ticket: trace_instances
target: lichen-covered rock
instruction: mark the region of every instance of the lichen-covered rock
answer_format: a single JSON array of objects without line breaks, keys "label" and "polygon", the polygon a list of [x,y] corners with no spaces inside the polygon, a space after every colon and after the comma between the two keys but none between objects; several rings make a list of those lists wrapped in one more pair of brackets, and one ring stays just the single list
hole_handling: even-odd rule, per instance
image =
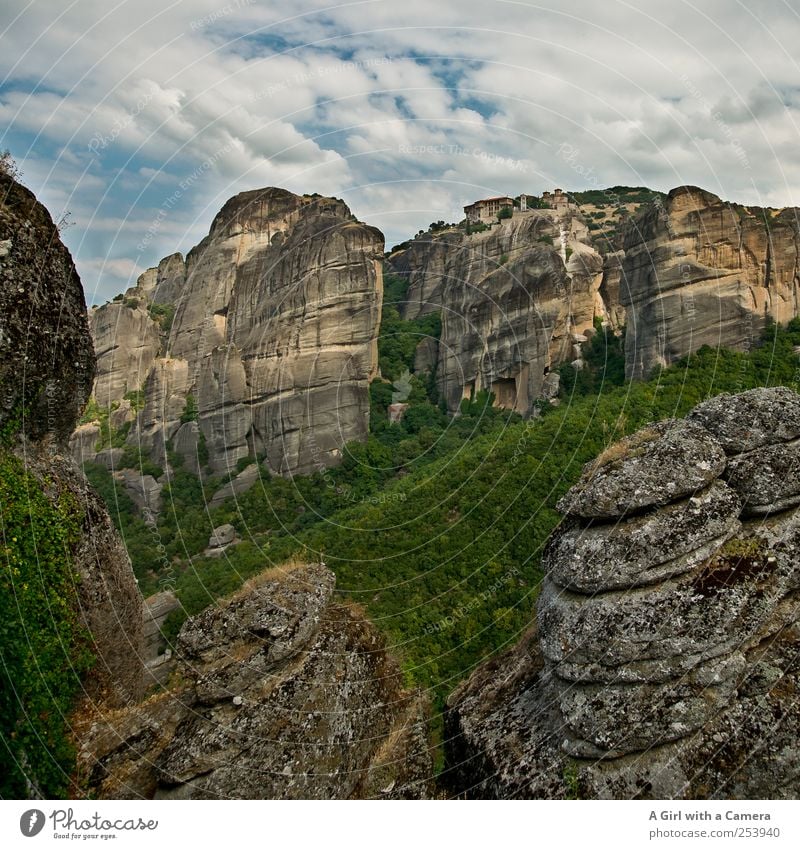
[{"label": "lichen-covered rock", "polygon": [[800,503],[800,439],[781,445],[771,445],[735,457],[730,460],[726,474],[728,484],[742,496],[746,515],[760,515],[785,510]]},{"label": "lichen-covered rock", "polygon": [[704,488],[720,475],[725,466],[725,454],[707,430],[694,422],[669,420],[656,423],[617,443],[586,466],[582,478],[559,502],[558,509],[568,515],[586,519],[623,517],[650,507],[669,503]]},{"label": "lichen-covered rock", "polygon": [[60,240],[58,231],[49,214],[32,193],[0,170],[0,240],[6,245],[0,257],[0,427],[24,432],[31,440],[39,441],[49,436],[63,444],[74,428],[90,392],[95,371],[95,359],[87,324],[86,309],[80,281],[69,252]]},{"label": "lichen-covered rock", "polygon": [[794,579],[794,571],[786,565],[755,557],[744,564],[736,543],[730,543],[708,557],[698,569],[654,587],[583,595],[562,590],[547,580],[538,607],[542,654],[557,665],[557,673],[572,680],[582,677],[598,681],[660,681],[677,676],[702,661],[732,652],[741,642],[764,628],[779,600],[785,596]]},{"label": "lichen-covered rock", "polygon": [[696,406],[689,415],[689,419],[702,425],[710,432],[728,454],[739,454],[769,445],[785,442],[800,438],[800,397],[786,387],[779,386],[752,389],[733,396],[726,394],[718,395]]},{"label": "lichen-covered rock", "polygon": [[177,640],[178,685],[127,711],[111,714],[95,723],[82,747],[81,762],[90,790],[101,798],[425,798],[430,794],[432,767],[425,730],[427,705],[419,695],[403,690],[399,669],[389,657],[376,631],[354,607],[333,603],[334,575],[321,564],[273,570],[253,580],[231,599],[186,622]]},{"label": "lichen-covered rock", "polygon": [[684,672],[661,681],[642,681],[633,683],[587,682],[579,686],[557,677],[558,705],[565,724],[565,740],[562,746],[567,755],[582,758],[615,758],[681,739],[701,727],[728,705],[740,682],[745,664],[742,655],[734,655],[702,664],[696,663]]},{"label": "lichen-covered rock", "polygon": [[567,589],[588,593],[645,586],[685,573],[710,554],[739,529],[740,500],[734,491],[721,481],[714,481],[709,487],[684,500],[666,506],[662,509],[611,524],[597,523],[586,525],[576,521],[563,524],[551,538],[543,557],[543,566],[556,584]]},{"label": "lichen-covered rock", "polygon": [[[800,792],[800,762],[793,742],[800,731],[800,628],[800,511],[784,511],[783,489],[762,487],[755,474],[756,458],[766,456],[765,468],[793,470],[796,450],[793,428],[777,423],[776,397],[791,411],[800,398],[787,390],[772,390],[708,401],[693,412],[685,433],[703,443],[723,450],[712,434],[720,434],[730,457],[714,463],[715,474],[736,475],[746,465],[752,476],[741,474],[733,482],[736,493],[718,478],[692,497],[673,502],[675,473],[665,465],[664,493],[640,515],[622,522],[569,520],[553,534],[545,555],[547,574],[538,604],[537,627],[520,645],[478,669],[451,697],[446,718],[447,780],[456,795],[499,798],[795,798]],[[625,463],[642,443],[651,456],[673,431],[673,425],[654,436],[652,430],[621,444],[611,455]],[[740,522],[739,511],[757,483],[759,500],[776,497],[765,518]],[[737,456],[735,448],[760,446]],[[593,490],[604,501],[605,487]],[[581,504],[591,513],[589,496]]]}]

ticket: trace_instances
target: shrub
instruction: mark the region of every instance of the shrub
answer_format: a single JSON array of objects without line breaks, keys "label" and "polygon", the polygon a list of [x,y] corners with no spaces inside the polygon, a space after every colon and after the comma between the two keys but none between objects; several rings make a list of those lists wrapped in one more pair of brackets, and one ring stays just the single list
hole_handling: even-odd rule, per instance
[{"label": "shrub", "polygon": [[180,418],[181,423],[197,421],[199,416],[197,404],[194,396],[190,394],[186,399],[184,409]]},{"label": "shrub", "polygon": [[137,412],[144,408],[145,400],[145,395],[144,390],[141,389],[137,390],[133,390],[128,392],[123,396],[124,400],[129,401],[133,410]]},{"label": "shrub", "polygon": [[13,157],[7,148],[0,153],[0,172],[16,180],[18,180],[22,173]]},{"label": "shrub", "polygon": [[176,308],[170,304],[158,304],[154,303],[149,306],[148,311],[151,318],[158,323],[161,329],[165,333],[169,333],[173,322]]}]

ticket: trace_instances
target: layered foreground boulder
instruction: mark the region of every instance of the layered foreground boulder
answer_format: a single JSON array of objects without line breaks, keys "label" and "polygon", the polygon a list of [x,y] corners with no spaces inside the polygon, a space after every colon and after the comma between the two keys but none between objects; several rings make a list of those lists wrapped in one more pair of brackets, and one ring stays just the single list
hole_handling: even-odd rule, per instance
[{"label": "layered foreground boulder", "polygon": [[538,628],[507,654],[482,667],[452,695],[447,713],[448,781],[455,792],[475,797],[592,798],[796,798],[800,790],[800,761],[795,748],[800,729],[800,624],[800,478],[796,460],[800,435],[800,397],[783,387],[717,397],[696,407],[684,422],[660,422],[611,447],[593,462],[558,505],[566,517],[549,541],[543,558],[546,576],[538,605]]},{"label": "layered foreground boulder", "polygon": [[139,705],[98,719],[85,736],[80,758],[89,793],[101,798],[316,798],[426,798],[433,770],[426,737],[426,706],[420,695],[403,690],[398,667],[389,657],[376,630],[355,607],[333,602],[334,576],[325,566],[295,564],[260,575],[231,598],[186,622],[177,638],[175,683]]}]

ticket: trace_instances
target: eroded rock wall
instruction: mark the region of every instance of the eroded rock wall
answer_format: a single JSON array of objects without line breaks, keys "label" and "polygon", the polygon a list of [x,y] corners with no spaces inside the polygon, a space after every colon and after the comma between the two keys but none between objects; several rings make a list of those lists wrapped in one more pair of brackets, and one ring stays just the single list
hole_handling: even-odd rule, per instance
[{"label": "eroded rock wall", "polygon": [[783,324],[800,314],[800,228],[797,209],[772,210],[742,207],[724,202],[709,192],[689,185],[673,189],[662,203],[653,204],[638,215],[626,232],[619,290],[620,301],[626,310],[626,373],[629,378],[646,378],[656,366],[669,364],[705,345],[745,350],[756,346],[768,318]]},{"label": "eroded rock wall", "polygon": [[438,352],[437,375],[440,390],[451,412],[457,412],[462,399],[482,390],[493,391],[496,404],[529,416],[542,393],[544,381],[550,369],[567,361],[580,359],[580,346],[596,317],[607,318],[600,291],[604,261],[589,243],[589,231],[578,212],[570,208],[562,211],[542,210],[515,211],[513,217],[496,223],[490,230],[467,235],[464,231],[451,231],[415,239],[408,248],[391,256],[392,269],[408,278],[409,284],[403,315],[407,318],[441,311],[442,331]]},{"label": "eroded rock wall", "polygon": [[[214,220],[208,236],[184,258],[176,253],[145,273],[123,301],[98,308],[91,317],[101,370],[95,390],[101,404],[119,401],[125,391],[144,388],[144,406],[128,437],[157,463],[164,464],[166,443],[177,437],[187,457],[202,439],[212,472],[227,472],[246,456],[264,456],[271,472],[304,473],[335,464],[346,441],[365,439],[368,432],[369,381],[377,372],[377,337],[381,306],[383,237],[378,231],[356,221],[344,203],[335,199],[297,195],[275,188],[242,193],[228,201]],[[190,418],[198,420],[192,434],[185,426]],[[163,320],[164,305],[171,314],[171,327]]]},{"label": "eroded rock wall", "polygon": [[77,616],[89,633],[89,649],[97,659],[82,684],[89,698],[109,704],[123,704],[138,697],[142,688],[142,602],[124,547],[102,503],[68,452],[67,443],[89,396],[96,367],[81,283],[70,255],[48,213],[31,192],[0,171],[0,426],[3,432],[2,450],[14,451],[54,505],[68,498],[80,516],[80,535],[69,551],[77,578]]}]

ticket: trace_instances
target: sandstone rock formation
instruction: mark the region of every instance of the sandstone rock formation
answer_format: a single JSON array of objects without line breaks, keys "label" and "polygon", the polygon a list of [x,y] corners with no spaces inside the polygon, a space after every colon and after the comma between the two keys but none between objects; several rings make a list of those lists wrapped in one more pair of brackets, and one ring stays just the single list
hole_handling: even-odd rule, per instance
[{"label": "sandstone rock formation", "polygon": [[[490,230],[471,234],[453,230],[421,237],[390,257],[393,269],[410,281],[402,314],[406,319],[441,310],[442,332],[438,351],[437,380],[450,412],[457,412],[462,399],[484,389],[494,392],[496,404],[529,416],[542,393],[545,377],[553,366],[580,357],[581,334],[592,327],[595,317],[606,317],[606,307],[599,292],[603,277],[603,260],[589,243],[589,230],[573,207],[563,210],[527,210],[495,224]],[[429,350],[421,358],[430,358]]]},{"label": "sandstone rock formation", "polygon": [[[795,463],[800,396],[780,387],[715,398],[698,406],[685,422],[663,422],[613,447],[585,470],[583,478],[559,504],[568,516],[550,539],[542,561],[547,573],[538,605],[537,628],[510,652],[479,669],[451,698],[447,721],[449,780],[453,791],[471,796],[557,798],[796,798],[800,789],[800,769],[795,744],[800,727],[800,667],[800,511],[800,482]],[[663,459],[677,449],[682,446],[674,464]]]},{"label": "sandstone rock formation", "polygon": [[161,349],[162,341],[158,325],[149,314],[146,300],[133,297],[124,302],[112,302],[91,311],[89,317],[91,334],[95,344],[98,368],[93,393],[98,403],[106,407],[122,400],[126,393],[141,389]]},{"label": "sandstone rock formation", "polygon": [[191,468],[200,473],[199,455],[207,453],[210,470],[227,474],[243,457],[263,457],[269,470],[281,474],[306,473],[337,463],[344,443],[367,436],[369,407],[368,382],[377,372],[377,335],[381,309],[383,235],[356,220],[343,202],[270,188],[242,193],[228,201],[213,222],[208,236],[184,258],[175,253],[144,273],[122,301],[94,309],[92,322],[99,365],[95,394],[104,407],[121,400],[126,392],[144,389],[144,405],[127,438],[154,462],[165,467],[165,446],[170,441]]},{"label": "sandstone rock formation", "polygon": [[185,622],[177,641],[178,683],[137,706],[97,720],[83,744],[81,759],[90,790],[100,798],[426,798],[432,771],[425,731],[425,706],[420,696],[403,690],[398,669],[388,656],[376,631],[355,607],[333,603],[334,575],[322,565],[293,565],[256,578],[230,599]]},{"label": "sandstone rock formation", "polygon": [[800,226],[797,209],[773,210],[743,207],[726,203],[711,193],[689,185],[673,189],[663,203],[653,204],[638,214],[627,231],[620,280],[617,284],[620,301],[626,310],[626,373],[629,378],[647,377],[655,366],[668,364],[706,345],[748,350],[758,342],[768,317],[782,324],[800,314]]},{"label": "sandstone rock formation", "polygon": [[3,432],[3,450],[14,451],[54,505],[67,497],[78,506],[81,517],[80,536],[69,552],[77,576],[78,616],[90,634],[90,649],[97,659],[84,685],[88,697],[119,705],[139,696],[142,684],[142,603],[126,552],[104,506],[67,451],[67,443],[90,394],[94,372],[94,359],[82,289],[72,259],[47,211],[30,192],[0,170],[0,240],[7,246],[0,259],[0,427]]}]

